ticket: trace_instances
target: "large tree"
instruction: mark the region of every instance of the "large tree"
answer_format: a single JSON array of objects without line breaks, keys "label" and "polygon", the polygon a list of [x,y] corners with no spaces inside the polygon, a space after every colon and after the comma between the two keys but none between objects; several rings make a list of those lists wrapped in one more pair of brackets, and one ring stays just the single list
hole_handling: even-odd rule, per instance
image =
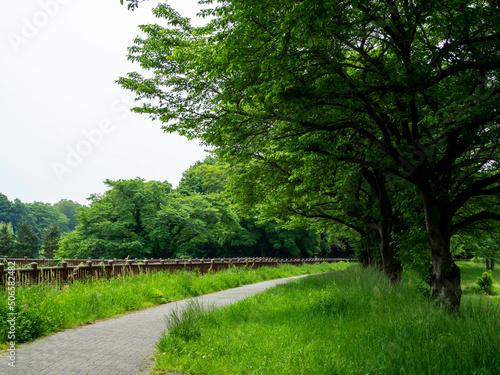
[{"label": "large tree", "polygon": [[154,73],[153,78],[145,78],[136,72],[118,81],[123,87],[133,90],[145,104],[135,110],[163,121],[166,131],[177,131],[189,137],[201,137],[205,142],[218,148],[220,156],[232,158],[277,154],[282,139],[294,140],[306,136],[316,138],[317,142],[310,152],[327,155],[334,160],[372,170],[375,174],[392,180],[403,179],[414,187],[421,197],[426,230],[432,261],[431,284],[434,295],[458,310],[461,295],[460,272],[452,258],[450,243],[452,235],[478,221],[500,218],[493,204],[483,210],[474,210],[474,200],[484,197],[496,198],[500,190],[497,158],[499,150],[499,39],[500,10],[497,2],[461,0],[447,1],[360,0],[351,2],[271,0],[262,2],[236,0],[218,2],[218,7],[202,12],[214,17],[207,27],[195,28],[166,4],[160,4],[154,11],[157,17],[165,19],[165,27],[158,25],[141,26],[147,38],[137,38],[129,57]]},{"label": "large tree", "polygon": [[148,238],[149,232],[146,225],[154,217],[166,200],[166,196],[171,190],[171,185],[167,182],[161,182],[155,181],[147,182],[139,178],[132,180],[104,181],[109,188],[103,195],[91,195],[89,207],[82,207],[77,215],[80,225],[62,240],[60,250],[57,255],[65,257],[115,257],[124,258],[128,256],[134,257],[142,257],[149,256],[154,250],[151,242]]}]

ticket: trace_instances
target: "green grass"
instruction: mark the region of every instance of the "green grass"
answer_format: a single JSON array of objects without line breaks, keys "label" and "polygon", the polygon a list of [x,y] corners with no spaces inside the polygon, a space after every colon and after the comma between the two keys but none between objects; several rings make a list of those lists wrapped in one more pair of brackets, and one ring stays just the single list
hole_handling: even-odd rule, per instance
[{"label": "green grass", "polygon": [[280,286],[226,308],[218,310],[193,305],[184,313],[175,313],[167,322],[168,329],[157,345],[158,354],[154,372],[175,371],[188,374],[226,374],[237,375],[278,374],[282,375],[323,374],[496,374],[500,374],[500,305],[486,296],[464,295],[460,314],[452,313],[430,301],[406,278],[400,285],[391,285],[378,271],[352,268],[313,276]]},{"label": "green grass", "polygon": [[492,302],[500,303],[500,270],[496,269],[492,272],[493,280],[493,289],[494,295],[489,296],[485,296],[484,293],[478,292],[476,283],[477,279],[482,273],[486,271],[485,265],[484,263],[468,262],[457,262],[461,270],[461,283],[463,292],[462,305],[470,303],[480,303],[479,301],[486,299]]},{"label": "green grass", "polygon": [[[16,288],[16,344],[26,342],[57,331],[93,322],[100,319],[118,316],[128,312],[146,308],[172,301],[266,280],[303,274],[324,272],[331,269],[347,267],[347,264],[331,264],[323,263],[298,267],[286,265],[270,268],[265,267],[254,270],[246,268],[234,268],[217,273],[200,274],[196,272],[179,271],[174,273],[164,272],[126,276],[108,280],[104,279],[77,281],[63,286],[53,285],[39,285]],[[0,348],[6,348],[8,326],[6,322],[8,310],[6,290],[1,290],[0,295]]]}]

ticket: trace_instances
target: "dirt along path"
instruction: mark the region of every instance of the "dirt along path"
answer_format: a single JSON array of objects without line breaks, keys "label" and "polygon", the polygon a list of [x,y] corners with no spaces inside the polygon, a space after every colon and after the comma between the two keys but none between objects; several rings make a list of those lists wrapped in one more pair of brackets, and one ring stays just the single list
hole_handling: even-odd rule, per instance
[{"label": "dirt along path", "polygon": [[82,374],[148,374],[153,366],[154,346],[165,329],[165,316],[178,307],[182,309],[190,300],[199,299],[205,304],[213,304],[217,306],[224,306],[261,292],[277,285],[306,276],[307,275],[267,281],[218,292],[180,301],[174,302],[135,312],[116,318],[104,320],[89,325],[62,331],[27,344],[23,344],[16,350],[15,367],[8,366],[10,361],[6,352],[0,354],[0,374],[55,375]]}]

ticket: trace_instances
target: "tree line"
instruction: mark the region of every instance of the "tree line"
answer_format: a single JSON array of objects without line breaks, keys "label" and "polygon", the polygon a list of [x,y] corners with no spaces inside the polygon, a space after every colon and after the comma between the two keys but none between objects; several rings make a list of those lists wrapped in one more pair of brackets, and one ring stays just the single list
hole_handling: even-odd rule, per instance
[{"label": "tree line", "polygon": [[102,258],[205,258],[266,256],[271,257],[300,257],[325,256],[334,254],[351,255],[352,249],[349,245],[326,233],[321,234],[309,227],[285,228],[275,220],[259,221],[255,212],[240,213],[234,208],[232,196],[226,192],[228,166],[211,156],[186,170],[177,188],[173,189],[169,182],[147,181],[140,178],[105,182],[109,189],[104,194],[91,196],[89,207],[82,207],[77,216],[80,223],[75,230],[64,237],[57,255],[64,258]]},{"label": "tree line", "polygon": [[75,229],[78,223],[76,216],[78,209],[81,205],[70,200],[62,200],[55,204],[44,203],[40,202],[24,203],[17,199],[11,202],[4,194],[0,194],[0,256],[17,257],[22,257],[26,256],[33,257],[41,256],[52,257],[58,248],[61,236]]},{"label": "tree line", "polygon": [[0,224],[0,255],[12,257],[103,258],[211,258],[234,257],[279,257],[290,258],[320,256],[353,257],[355,243],[351,242],[346,232],[323,231],[304,225],[286,227],[283,222],[274,219],[260,220],[256,211],[243,212],[235,207],[234,200],[228,190],[228,166],[213,157],[208,157],[186,170],[176,190],[168,181],[146,181],[140,178],[130,180],[104,181],[109,190],[102,194],[93,194],[88,199],[90,204],[83,206],[65,199],[54,205],[38,203],[24,204],[17,200],[11,202],[4,196],[2,214],[4,224]]}]

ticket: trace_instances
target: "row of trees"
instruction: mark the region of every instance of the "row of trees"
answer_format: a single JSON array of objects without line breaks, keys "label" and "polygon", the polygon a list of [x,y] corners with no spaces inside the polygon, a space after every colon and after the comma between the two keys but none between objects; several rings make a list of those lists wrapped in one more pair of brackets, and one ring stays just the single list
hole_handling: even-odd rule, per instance
[{"label": "row of trees", "polygon": [[21,258],[25,256],[33,257],[36,256],[52,258],[59,247],[59,243],[62,233],[60,227],[56,224],[46,230],[42,239],[34,232],[32,226],[23,221],[19,226],[15,234],[11,224],[0,223],[0,255],[7,256],[13,258]]},{"label": "row of trees", "polygon": [[[140,26],[146,37],[137,37],[128,57],[152,73],[152,79],[135,72],[118,80],[121,86],[134,92],[144,105],[133,109],[163,122],[165,130],[196,138],[213,147],[221,158],[230,164],[234,196],[241,204],[258,211],[262,218],[279,217],[329,226],[340,224],[356,232],[366,243],[365,258],[370,261],[379,257],[384,271],[392,280],[399,280],[403,266],[416,268],[429,281],[434,296],[458,310],[461,296],[460,271],[454,262],[451,249],[452,236],[481,230],[482,223],[499,220],[498,203],[500,180],[498,157],[500,150],[499,40],[500,8],[498,2],[477,0],[413,1],[398,0],[314,1],[271,0],[263,2],[247,0],[219,1],[199,13],[212,19],[205,27],[196,27],[166,4],[158,4],[153,13],[164,23]],[[379,247],[377,256],[370,250]]]},{"label": "row of trees", "polygon": [[281,228],[275,220],[257,221],[254,213],[238,214],[232,206],[232,198],[225,191],[227,180],[227,166],[210,157],[185,171],[177,189],[173,189],[169,182],[148,181],[138,178],[133,180],[105,181],[110,189],[102,195],[91,196],[89,207],[83,207],[78,214],[80,225],[62,240],[60,250],[55,254],[65,258],[82,257],[105,258],[145,257],[164,258],[186,257],[199,258],[249,256],[302,257],[331,254],[336,250],[347,250],[347,246],[326,233],[320,234],[305,226],[291,229]]},{"label": "row of trees", "polygon": [[12,202],[4,195],[0,193],[0,255],[12,257],[28,256],[33,257],[38,255],[53,256],[53,252],[57,249],[57,245],[62,233],[69,232],[75,229],[78,224],[76,216],[77,210],[81,205],[69,200],[62,200],[54,205],[40,202],[24,203],[17,199]]}]

